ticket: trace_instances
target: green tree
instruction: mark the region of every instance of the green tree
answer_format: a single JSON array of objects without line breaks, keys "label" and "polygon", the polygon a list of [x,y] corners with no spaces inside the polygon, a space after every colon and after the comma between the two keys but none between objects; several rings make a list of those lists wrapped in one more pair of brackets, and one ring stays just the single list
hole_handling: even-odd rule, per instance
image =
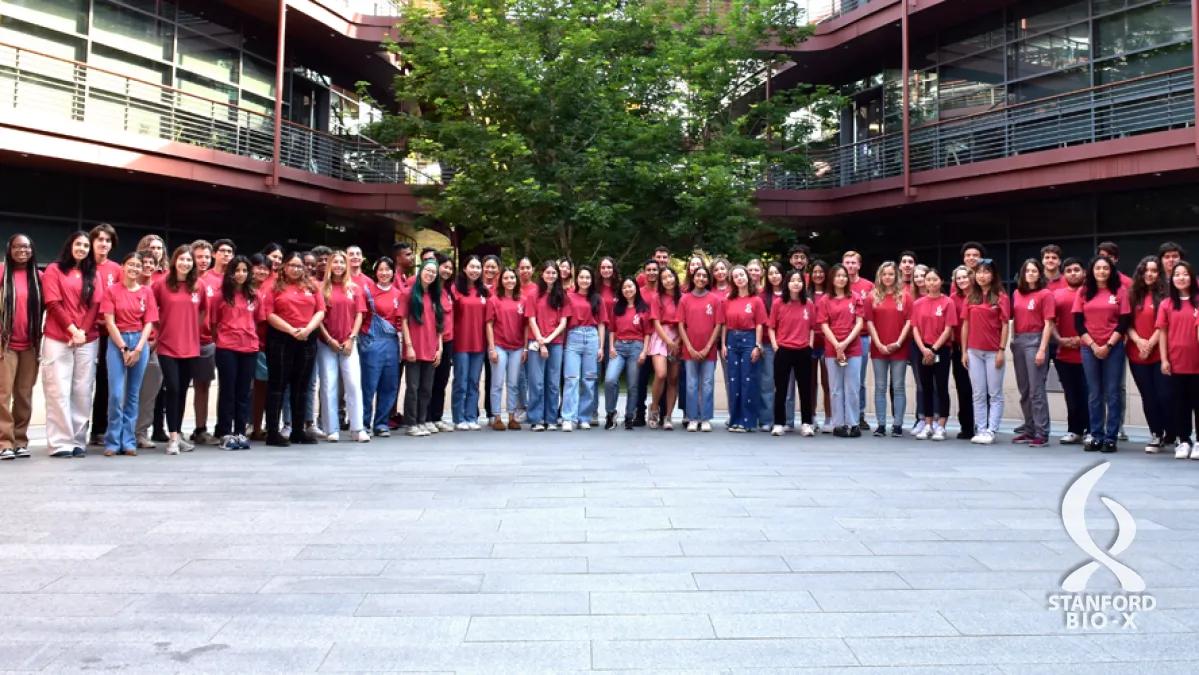
[{"label": "green tree", "polygon": [[792,171],[807,166],[803,154],[785,151],[810,136],[814,120],[828,115],[836,103],[825,88],[798,87],[746,106],[732,104],[760,92],[767,68],[786,60],[768,49],[772,45],[795,45],[808,31],[791,0],[737,0],[730,2],[639,0],[445,0],[440,15],[410,8],[401,18],[402,40],[388,45],[405,66],[394,87],[404,111],[385,120],[375,132],[387,140],[405,140],[405,152],[442,163],[445,186],[419,189],[429,217],[467,229],[467,245],[487,241],[535,258],[565,255],[584,262],[605,253],[634,264],[663,242],[680,252],[697,248],[734,255],[761,245],[763,233],[773,229],[755,215],[753,188],[768,164]]}]

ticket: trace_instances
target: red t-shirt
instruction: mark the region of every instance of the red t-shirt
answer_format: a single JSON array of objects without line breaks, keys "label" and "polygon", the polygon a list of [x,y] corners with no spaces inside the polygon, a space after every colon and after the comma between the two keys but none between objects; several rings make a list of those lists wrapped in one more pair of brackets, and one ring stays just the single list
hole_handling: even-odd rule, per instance
[{"label": "red t-shirt", "polygon": [[954,329],[953,341],[960,346],[962,343],[962,331],[963,325],[967,317],[966,312],[966,303],[967,297],[956,292],[956,290],[950,296],[955,306],[955,312],[958,318],[958,324]]},{"label": "red t-shirt", "polygon": [[[563,306],[559,309],[553,309],[548,303],[548,298],[534,295],[527,300],[529,306],[535,308],[529,318],[534,319],[540,333],[543,338],[549,335],[558,328],[562,318],[569,318],[571,311],[568,301],[564,301]],[[566,331],[564,329],[550,344],[564,344]],[[536,337],[530,329],[530,341]]]},{"label": "red t-shirt", "polygon": [[1005,293],[1001,293],[995,306],[990,305],[984,297],[978,304],[967,303],[965,320],[969,322],[969,332],[966,348],[992,352],[1000,351],[1000,344],[1002,329],[1011,319],[1011,305],[1009,296]]},{"label": "red t-shirt", "polygon": [[1088,333],[1096,343],[1102,344],[1108,341],[1117,328],[1119,317],[1131,313],[1125,287],[1113,292],[1101,288],[1092,299],[1086,300],[1085,288],[1077,294],[1072,313],[1084,315],[1084,325]]},{"label": "red t-shirt", "polygon": [[815,322],[817,311],[816,305],[812,302],[801,303],[797,301],[784,302],[777,297],[772,304],[770,316],[770,325],[775,331],[775,338],[780,348],[796,350],[805,348],[810,346],[812,341],[812,332]]},{"label": "red t-shirt", "polygon": [[466,295],[455,295],[454,323],[455,343],[455,352],[462,353],[481,353],[485,351],[486,345],[484,330],[486,311],[486,304],[492,299],[480,297],[476,288],[471,284]]},{"label": "red t-shirt", "polygon": [[[606,316],[611,319],[616,300],[616,293],[612,288],[606,285],[600,285],[600,291],[604,306],[606,310]],[[619,279],[617,279],[617,283],[619,283]]]},{"label": "red t-shirt", "polygon": [[82,276],[76,268],[63,273],[57,263],[50,263],[43,276],[43,302],[48,314],[44,328],[44,337],[61,342],[68,342],[70,338],[67,328],[71,325],[86,332],[86,338],[88,342],[98,339],[99,335],[97,319],[104,288],[97,277],[92,296],[92,302],[85,308],[82,298]]},{"label": "red t-shirt", "polygon": [[[27,270],[14,270],[13,276],[14,294],[14,301],[12,327],[12,333],[10,337],[9,349],[13,351],[23,351],[31,348],[28,311],[28,279]],[[0,289],[2,291],[5,268],[4,264],[0,262]],[[43,274],[39,271],[39,279],[44,279]]]},{"label": "red t-shirt", "polygon": [[1056,312],[1053,297],[1053,292],[1047,289],[1041,289],[1028,294],[1017,290],[1012,298],[1013,329],[1016,334],[1027,333],[1041,333],[1044,329],[1044,321],[1056,319]]},{"label": "red t-shirt", "polygon": [[[443,327],[442,338],[443,342],[448,342],[453,341],[455,337],[454,328],[455,321],[454,306],[452,291],[443,286],[441,296],[441,301],[443,309]],[[401,299],[401,304],[403,303],[403,299]]]},{"label": "red t-shirt", "polygon": [[643,341],[646,336],[652,333],[652,317],[651,312],[637,312],[634,307],[625,306],[623,315],[616,315],[615,310],[610,318],[611,330],[616,341]]},{"label": "red t-shirt", "polygon": [[[201,293],[206,307],[222,294],[223,275],[217,274],[214,270],[210,270],[197,280],[197,288]],[[206,345],[214,343],[211,322],[207,321],[200,328],[200,345]]]},{"label": "red t-shirt", "polygon": [[[922,341],[926,347],[931,348],[935,344],[947,327],[954,328],[959,325],[956,303],[949,296],[941,295],[936,298],[925,296],[916,300],[912,308],[911,322],[914,329],[918,330]],[[943,344],[948,344],[952,340],[948,340]]]},{"label": "red t-shirt", "polygon": [[106,290],[115,285],[123,285],[123,270],[121,265],[110,258],[104,262],[97,264],[97,277]]},{"label": "red t-shirt", "polygon": [[[1067,287],[1054,291],[1054,301],[1056,324],[1058,335],[1063,338],[1069,338],[1078,337],[1074,322],[1073,307],[1078,290]],[[1082,364],[1081,347],[1071,348],[1064,347],[1059,344],[1056,359],[1069,364]]]},{"label": "red t-shirt", "polygon": [[[431,296],[427,293],[423,295],[422,312],[422,322],[418,323],[411,315],[411,289],[407,289],[399,301],[399,315],[402,319],[406,319],[409,333],[409,339],[412,343],[417,361],[432,362],[435,358],[439,343],[436,322],[435,310]],[[443,322],[450,320],[443,314]],[[406,346],[403,353],[406,357]]]},{"label": "red t-shirt", "polygon": [[242,293],[235,293],[233,307],[225,301],[222,293],[218,291],[209,301],[208,307],[209,315],[208,321],[215,336],[215,347],[221,349],[241,353],[251,353],[260,350],[257,319],[259,300],[248,301]]},{"label": "red t-shirt", "polygon": [[293,328],[305,328],[316,313],[326,311],[325,301],[319,288],[315,291],[303,288],[296,284],[286,285],[281,291],[276,291],[274,286],[269,287],[263,298],[263,313],[265,317],[274,314]]},{"label": "red t-shirt", "polygon": [[850,283],[850,290],[859,301],[864,305],[869,301],[868,297],[870,293],[874,288],[874,283],[860,276],[858,280]]},{"label": "red t-shirt", "polygon": [[537,296],[539,290],[537,284],[534,282],[521,286],[521,297],[526,300],[534,298]]},{"label": "red t-shirt", "polygon": [[[865,311],[861,300],[857,296],[843,297],[834,297],[826,294],[818,306],[817,323],[821,325],[828,324],[837,341],[842,341],[851,333],[857,320],[863,317]],[[861,339],[854,339],[846,348],[844,353],[846,357],[862,356]],[[825,354],[830,357],[835,355]]]},{"label": "red t-shirt", "polygon": [[[1139,307],[1133,308],[1130,325],[1135,329],[1141,339],[1149,340],[1156,333],[1157,309],[1153,305],[1153,298],[1147,294]],[[1149,358],[1143,360],[1140,356],[1140,350],[1130,341],[1126,346],[1126,354],[1131,363],[1141,364],[1160,363],[1160,351],[1156,347],[1151,350]],[[1161,304],[1170,304],[1169,300],[1163,300]]]},{"label": "red t-shirt", "polygon": [[1055,292],[1062,289],[1066,289],[1069,287],[1063,274],[1059,274],[1056,278],[1051,280],[1047,278],[1046,281],[1046,288],[1052,292]]},{"label": "red t-shirt", "polygon": [[206,308],[201,296],[204,288],[198,281],[194,292],[188,290],[186,284],[180,284],[176,291],[171,291],[166,281],[151,286],[158,308],[160,320],[157,327],[158,333],[156,350],[159,354],[175,358],[191,358],[198,357],[200,352],[200,313]]},{"label": "red t-shirt", "polygon": [[1159,305],[1156,327],[1166,331],[1167,348],[1172,374],[1199,375],[1199,310],[1191,304],[1189,300],[1182,300],[1181,309],[1176,310],[1172,300],[1167,299]]},{"label": "red t-shirt", "polygon": [[[815,350],[819,350],[824,349],[826,342],[817,320],[820,305],[826,296],[825,292],[813,292],[811,295],[813,304],[813,308],[816,312],[813,316],[813,324],[812,347]],[[805,278],[805,288],[807,288],[807,282]]]},{"label": "red t-shirt", "polygon": [[757,326],[768,324],[769,320],[762,298],[758,295],[743,297],[726,298],[718,292],[711,292],[715,297],[723,301],[725,324],[728,330],[755,330]]},{"label": "red t-shirt", "polygon": [[486,321],[492,324],[492,328],[495,345],[499,348],[506,350],[517,350],[525,347],[526,305],[527,299],[515,300],[507,296],[490,298],[486,306]]},{"label": "red t-shirt", "polygon": [[664,327],[668,326],[672,327],[677,326],[680,320],[679,315],[679,305],[675,303],[671,297],[656,295],[653,301],[650,301],[651,315],[653,319],[660,322]]},{"label": "red t-shirt", "polygon": [[339,342],[343,342],[350,337],[354,322],[358,315],[363,314],[368,311],[364,289],[360,287],[334,283],[330,290],[330,297],[326,304],[327,312],[323,322],[325,329],[333,339]]},{"label": "red t-shirt", "polygon": [[[678,320],[686,329],[689,341],[696,350],[701,350],[707,343],[710,337],[717,328],[724,323],[723,303],[718,296],[708,293],[702,296],[689,293],[682,297],[677,310]],[[706,361],[713,361],[717,359],[717,350],[714,345],[709,352]],[[699,360],[684,346],[683,351],[685,360]]]},{"label": "red t-shirt", "polygon": [[594,315],[587,297],[574,291],[569,291],[566,296],[570,307],[570,317],[569,328],[584,327],[593,327],[608,323],[609,318],[606,305],[601,299],[598,316]]},{"label": "red t-shirt", "polygon": [[160,319],[156,301],[149,287],[139,285],[137,291],[131,291],[121,284],[107,289],[101,303],[100,314],[112,314],[118,330],[120,333],[141,332],[147,323],[155,323]]},{"label": "red t-shirt", "polygon": [[350,280],[360,288],[368,290],[373,294],[376,288],[374,280],[360,271],[359,273],[350,275]]},{"label": "red t-shirt", "polygon": [[368,303],[361,332],[366,334],[370,329],[375,313],[398,330],[400,326],[399,309],[399,304],[406,290],[397,284],[393,284],[385,290],[373,284],[369,287],[375,310],[372,312]]},{"label": "red t-shirt", "polygon": [[879,342],[883,344],[893,344],[899,337],[905,325],[910,321],[913,303],[909,295],[903,293],[898,303],[893,294],[888,294],[876,306],[872,295],[864,301],[865,320],[873,322],[879,341],[871,341],[871,357],[875,359],[892,360],[907,360],[911,353],[906,348],[909,343],[906,337],[898,350],[885,356],[881,351]]}]

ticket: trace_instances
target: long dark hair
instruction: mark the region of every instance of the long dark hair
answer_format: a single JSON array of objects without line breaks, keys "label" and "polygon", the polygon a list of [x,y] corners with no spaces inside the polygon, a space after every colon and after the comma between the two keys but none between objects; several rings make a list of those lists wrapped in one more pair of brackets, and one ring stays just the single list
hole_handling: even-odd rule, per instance
[{"label": "long dark hair", "polygon": [[[1130,304],[1134,313],[1139,309],[1146,297],[1150,297],[1155,313],[1161,302],[1168,295],[1163,263],[1157,256],[1147,256],[1140,261],[1134,273],[1129,296]],[[1156,263],[1158,271],[1158,280],[1152,287],[1145,283],[1144,276],[1149,263]]]},{"label": "long dark hair", "polygon": [[[622,281],[615,260],[609,256],[603,256],[596,267],[597,273],[597,277],[593,284],[602,289],[605,285],[612,289],[614,295],[616,295]],[[601,268],[604,261],[609,262],[612,266],[612,270],[611,283],[606,283],[599,273],[599,269]]]},{"label": "long dark hair", "polygon": [[287,277],[287,266],[293,260],[298,259],[301,263],[302,267],[300,276],[296,282],[298,286],[315,294],[320,292],[320,288],[308,275],[306,266],[303,265],[305,254],[299,251],[285,252],[279,272],[275,277],[273,292],[280,293],[290,284]]},{"label": "long dark hair", "polygon": [[[1043,265],[1038,259],[1030,258],[1024,261],[1020,268],[1016,282],[1017,291],[1023,294],[1029,294],[1045,288],[1046,282]],[[1029,286],[1025,278],[1025,272],[1030,264],[1034,266],[1038,272],[1038,280],[1035,287]]]},{"label": "long dark hair", "polygon": [[[235,299],[238,294],[242,295],[246,300],[248,305],[254,302],[256,297],[253,287],[253,264],[250,259],[243,255],[237,255],[232,259],[227,267],[223,276],[221,289],[223,300],[228,306],[233,307],[235,303]],[[233,275],[240,263],[246,265],[247,277],[239,290]]]},{"label": "long dark hair", "polygon": [[[79,268],[82,282],[82,299],[84,307],[90,305],[94,295],[96,279],[96,264],[91,249],[91,240],[88,233],[83,231],[76,231],[68,237],[64,244],[56,263],[61,272],[66,273],[73,269]],[[81,238],[87,240],[89,244],[89,253],[83,260],[78,261],[74,259],[72,251],[74,242]]]},{"label": "long dark hair", "polygon": [[[814,271],[818,268],[822,270],[824,274],[824,281],[820,287],[819,292],[827,295],[831,289],[832,284],[831,269],[831,265],[827,262],[819,259],[810,263],[808,270],[808,281],[812,278]],[[813,281],[813,285],[809,287],[807,283],[804,284],[808,289],[809,294],[815,296],[816,290]]]},{"label": "long dark hair", "polygon": [[1097,255],[1090,260],[1086,272],[1084,290],[1084,296],[1087,301],[1092,299],[1098,294],[1099,290],[1098,282],[1094,276],[1094,267],[1101,262],[1108,264],[1110,272],[1107,284],[1107,288],[1110,292],[1114,293],[1118,291],[1122,285],[1122,281],[1117,270],[1116,266],[1110,258],[1105,255]]},{"label": "long dark hair", "polygon": [[[473,286],[480,298],[489,298],[489,292],[484,285],[482,271],[482,262],[478,256],[471,255],[467,258],[465,262],[459,266],[456,278],[454,282],[454,287],[458,295],[465,297],[469,295],[470,288]],[[480,275],[472,284],[466,274],[466,269],[472,261],[479,262],[480,266]]]},{"label": "long dark hair", "polygon": [[637,285],[636,278],[631,276],[626,276],[621,280],[616,289],[616,302],[613,309],[614,316],[623,316],[627,308],[630,304],[624,296],[623,289],[625,284],[631,282],[635,290],[635,295],[631,303],[637,313],[644,313],[649,311],[649,307],[643,298],[640,293],[640,287]]},{"label": "long dark hair", "polygon": [[31,347],[36,350],[40,347],[42,324],[43,302],[41,280],[38,273],[36,254],[31,237],[18,233],[9,238],[5,253],[4,272],[0,297],[0,352],[8,350],[11,341],[16,309],[16,289],[14,284],[15,262],[11,253],[17,238],[26,238],[30,244],[30,258],[26,265],[26,281],[27,301],[26,314]]},{"label": "long dark hair", "polygon": [[[998,306],[999,298],[1006,292],[1003,283],[999,275],[997,267],[991,259],[984,259],[979,261],[978,267],[975,272],[970,293],[968,297],[968,304],[980,304],[985,303],[991,306]],[[977,279],[977,272],[985,269],[991,273],[992,281],[984,297],[981,285]]]},{"label": "long dark hair", "polygon": [[[836,263],[830,267],[828,274],[826,275],[827,285],[826,295],[830,298],[845,297],[853,297],[853,292],[851,287],[850,276],[846,267],[840,263]],[[835,285],[835,280],[837,273],[843,271],[846,275],[846,285],[844,289],[844,296],[840,295]]]},{"label": "long dark hair", "polygon": [[583,265],[574,270],[574,275],[576,294],[578,291],[578,278],[581,273],[585,271],[589,274],[591,281],[586,293],[586,297],[590,306],[593,317],[598,319],[603,303],[602,297],[597,280],[598,274],[589,266]]},{"label": "long dark hair", "polygon": [[769,281],[770,269],[777,269],[783,281],[780,289],[783,295],[787,295],[789,292],[787,288],[787,280],[788,276],[782,263],[776,261],[768,264],[763,275],[763,301],[768,315],[771,310],[774,299],[774,291],[776,290]]},{"label": "long dark hair", "polygon": [[[1188,293],[1189,301],[1192,307],[1199,308],[1199,280],[1196,279],[1194,266],[1190,263],[1186,261],[1179,261],[1175,266],[1171,274],[1176,273],[1181,266],[1187,270],[1191,280]],[[1175,311],[1181,311],[1182,307],[1182,295],[1173,283],[1172,278],[1169,287],[1170,299],[1173,305]]]},{"label": "long dark hair", "polygon": [[192,257],[193,264],[184,281],[188,292],[195,293],[198,275],[198,271],[195,262],[194,251],[190,245],[183,245],[176,248],[172,253],[170,257],[166,274],[166,280],[167,288],[172,292],[177,292],[180,285],[177,275],[176,262],[181,255],[186,254]]},{"label": "long dark hair", "polygon": [[[536,278],[539,298],[545,298],[548,306],[556,311],[561,309],[565,305],[566,299],[565,291],[562,285],[557,260],[545,260],[539,266]],[[555,272],[559,274],[552,285],[547,285],[544,279],[544,271],[549,268],[553,268]]]},{"label": "long dark hair", "polygon": [[417,276],[411,287],[409,302],[409,314],[419,325],[424,325],[423,308],[423,302],[425,291],[419,275],[425,266],[432,266],[435,272],[435,279],[429,286],[428,292],[434,309],[436,330],[440,336],[444,326],[444,309],[441,302],[441,282],[439,266],[435,260],[426,260],[421,263],[416,272]]},{"label": "long dark hair", "polygon": [[808,303],[807,284],[804,280],[804,273],[802,269],[793,268],[783,274],[783,293],[780,299],[784,304],[792,302],[790,296],[791,292],[789,287],[792,276],[798,275],[801,282],[801,291],[797,299],[800,305]]},{"label": "long dark hair", "polygon": [[[513,300],[519,300],[521,295],[521,288],[519,275],[515,269],[507,267],[501,267],[500,271],[496,278],[494,293],[497,298],[509,297]],[[512,290],[510,294],[503,288],[503,276],[510,271],[514,275],[515,282]]]},{"label": "long dark hair", "polygon": [[[665,298],[669,296],[677,308],[681,300],[681,284],[677,273],[671,267],[660,267],[658,282],[659,289],[658,292],[658,300],[660,307],[665,307]],[[662,275],[668,271],[675,278],[674,292],[668,293],[662,283]]]}]

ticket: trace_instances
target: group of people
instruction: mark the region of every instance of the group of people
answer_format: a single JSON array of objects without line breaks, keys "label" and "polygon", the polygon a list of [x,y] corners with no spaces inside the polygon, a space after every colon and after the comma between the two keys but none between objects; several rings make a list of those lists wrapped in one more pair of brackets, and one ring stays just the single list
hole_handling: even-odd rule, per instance
[{"label": "group of people", "polygon": [[[944,275],[907,251],[877,267],[873,281],[862,277],[862,255],[850,250],[833,264],[813,258],[807,246],[792,246],[786,261],[737,263],[694,255],[679,274],[663,246],[632,275],[620,277],[615,259],[603,257],[594,268],[558,259],[505,267],[497,256],[466,257],[460,265],[431,247],[419,253],[403,242],[367,269],[362,249],[287,251],[273,243],[247,258],[231,240],[196,241],[167,252],[161,237],[146,236],[119,262],[108,257],[118,240],[114,227],[104,225],[68,236],[57,259],[40,271],[30,237],[10,237],[0,278],[0,460],[27,456],[33,390],[40,370],[46,402],[47,445],[51,457],[85,457],[89,440],[107,455],[133,455],[164,442],[169,455],[206,443],[237,451],[255,440],[274,446],[369,440],[401,428],[410,437],[479,429],[569,432],[599,424],[602,390],[605,428],[672,430],[676,404],[687,431],[712,431],[716,363],[722,363],[728,403],[727,431],[858,437],[872,428],[865,420],[866,371],[874,369],[874,437],[905,434],[907,370],[916,377],[915,438],[945,441],[953,374],[963,440],[993,444],[1004,411],[1003,382],[1009,351],[1020,394],[1021,419],[1012,442],[1041,446],[1051,439],[1046,379],[1051,361],[1058,372],[1068,412],[1063,444],[1084,443],[1087,450],[1114,452],[1123,417],[1125,360],[1141,395],[1150,429],[1149,453],[1173,443],[1176,457],[1199,459],[1199,445],[1192,446],[1193,420],[1199,409],[1199,287],[1181,246],[1171,242],[1139,262],[1131,279],[1118,271],[1119,247],[1106,241],[1085,264],[1051,245],[1022,263],[1011,294],[981,243],[966,243],[961,265]],[[193,394],[195,430],[182,433],[189,388]],[[216,425],[207,431],[212,382],[218,382]],[[813,419],[820,392],[825,414],[823,425]],[[618,411],[621,374],[627,389],[623,414]],[[442,419],[451,375],[450,422]],[[480,384],[486,391],[480,425]]]}]

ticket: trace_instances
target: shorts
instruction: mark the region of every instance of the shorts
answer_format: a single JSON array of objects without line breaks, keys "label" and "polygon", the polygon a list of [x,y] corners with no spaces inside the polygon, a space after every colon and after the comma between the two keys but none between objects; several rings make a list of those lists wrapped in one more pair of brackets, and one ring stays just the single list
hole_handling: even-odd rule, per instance
[{"label": "shorts", "polygon": [[269,381],[269,375],[265,353],[259,352],[257,355],[255,371],[255,381],[265,382]]},{"label": "shorts", "polygon": [[819,360],[825,358],[825,350],[823,347],[819,349],[812,349],[812,358],[815,360]]},{"label": "shorts", "polygon": [[[647,354],[650,356],[669,356],[669,351],[666,343],[655,331],[651,336],[649,347]],[[676,326],[664,325],[662,327],[664,332],[669,335],[672,341],[678,341],[678,330]]]},{"label": "shorts", "polygon": [[193,363],[193,367],[192,376],[193,382],[210,383],[216,378],[215,357],[215,343],[200,346],[200,355]]}]

